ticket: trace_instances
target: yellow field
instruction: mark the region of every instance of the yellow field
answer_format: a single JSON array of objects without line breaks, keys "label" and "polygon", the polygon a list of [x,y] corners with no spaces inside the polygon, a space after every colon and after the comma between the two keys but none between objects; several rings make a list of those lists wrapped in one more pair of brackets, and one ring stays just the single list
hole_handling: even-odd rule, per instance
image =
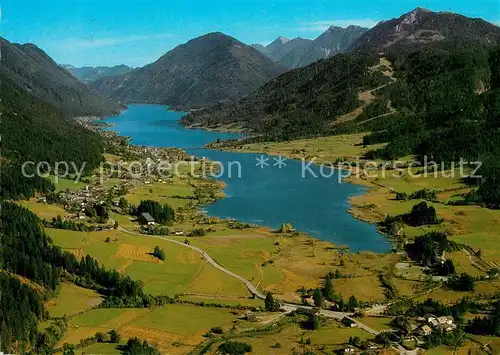
[{"label": "yellow field", "polygon": [[174,208],[183,207],[190,201],[189,199],[175,198],[177,196],[181,196],[185,197],[190,195],[195,191],[187,182],[187,180],[183,180],[179,178],[174,178],[173,183],[155,183],[143,185],[131,191],[126,195],[126,199],[131,203],[137,205],[139,204],[141,200],[145,200],[149,199],[158,201],[163,204],[166,203]]},{"label": "yellow field", "polygon": [[123,161],[123,158],[117,155],[108,153],[103,153],[103,158],[104,158],[106,162],[119,163],[117,162]]},{"label": "yellow field", "polygon": [[[247,343],[252,346],[252,353],[259,354],[266,354],[281,355],[299,353],[313,352],[319,354],[329,354],[340,348],[342,345],[347,343],[350,337],[357,336],[364,340],[373,338],[371,335],[358,328],[347,328],[335,321],[326,319],[321,321],[319,330],[313,331],[306,330],[297,324],[289,324],[282,326],[282,328],[268,334],[260,334],[250,337],[238,337],[233,340]],[[212,354],[218,354],[214,345],[209,353]],[[301,338],[304,342],[310,339],[310,344],[301,343]]]},{"label": "yellow field", "polygon": [[59,177],[57,177],[57,182],[55,176],[51,175],[49,178],[54,184],[56,191],[64,191],[68,189],[71,190],[77,190],[85,187],[86,185],[85,183],[67,179]]},{"label": "yellow field", "polygon": [[[354,295],[360,300],[368,301],[374,299],[380,301],[384,300],[383,290],[378,279],[378,273],[397,260],[400,256],[389,254],[382,256],[373,253],[351,254],[343,254],[329,243],[316,240],[306,237],[293,237],[259,236],[254,234],[253,237],[236,235],[219,237],[191,238],[191,243],[205,250],[219,263],[230,270],[244,276],[265,291],[270,291],[278,295],[281,299],[293,301],[301,301],[296,291],[301,288],[312,288],[321,287],[328,272],[334,272],[338,270],[343,275],[351,277],[334,280],[334,289],[346,298]],[[209,289],[213,290],[218,288],[210,284]],[[201,285],[210,281],[205,281]]]},{"label": "yellow field", "polygon": [[351,295],[355,295],[358,300],[381,302],[385,301],[384,291],[380,283],[378,276],[372,276],[362,277],[343,279],[336,280],[332,283],[334,284],[334,289],[342,295],[344,299],[348,299]]},{"label": "yellow field", "polygon": [[[194,293],[214,295],[226,295],[238,297],[245,297],[249,295],[245,287],[242,283],[214,268],[205,262],[198,253],[192,250],[161,239],[129,234],[117,230],[98,232],[82,232],[48,229],[48,233],[53,237],[55,244],[71,251],[79,257],[89,254],[95,258],[107,268],[114,268],[126,275],[143,282],[145,292],[157,295],[167,294],[171,296],[180,293]],[[162,261],[151,255],[155,246],[159,246],[166,253],[166,260]],[[110,242],[105,242],[109,236]]]},{"label": "yellow field", "polygon": [[115,255],[121,258],[128,259],[136,261],[141,261],[160,264],[163,263],[162,261],[152,255],[150,248],[135,245],[127,244],[119,244],[118,249]]},{"label": "yellow field", "polygon": [[59,246],[64,249],[69,250],[77,250],[87,243],[89,236],[89,232],[82,232],[67,230],[48,228],[44,229],[48,235],[52,238],[54,244]]},{"label": "yellow field", "polygon": [[459,301],[465,297],[471,298],[479,294],[494,295],[500,291],[500,282],[497,280],[493,281],[484,281],[476,282],[474,292],[466,292],[456,291],[444,289],[439,289],[416,298],[417,301],[423,301],[429,298],[435,299],[447,304],[455,303]]},{"label": "yellow field", "polygon": [[51,317],[61,317],[65,315],[70,316],[91,308],[98,305],[102,301],[102,297],[94,291],[77,286],[73,284],[63,282],[60,286],[59,294],[54,298],[49,300],[45,305]]},{"label": "yellow field", "polygon": [[174,304],[152,309],[100,309],[92,310],[70,320],[68,332],[58,345],[66,342],[72,344],[78,343],[80,339],[94,335],[97,331],[106,332],[112,329],[117,330],[124,339],[136,336],[158,346],[161,353],[185,354],[204,339],[203,336],[211,327],[220,326],[227,329],[236,317],[226,309],[202,307],[178,304]]},{"label": "yellow field", "polygon": [[[414,227],[406,226],[403,232],[410,237],[420,235],[430,230],[437,229],[447,231],[451,234],[451,238],[456,241],[470,246],[475,250],[481,250],[482,257],[495,263],[500,263],[500,245],[497,241],[500,236],[500,211],[488,209],[476,206],[456,206],[426,202],[435,207],[439,216],[444,218],[444,223],[437,226],[427,227]],[[385,188],[378,187],[364,195],[351,198],[352,206],[352,213],[357,217],[366,220],[376,222],[381,221],[387,215],[393,216],[409,212],[414,205],[422,200],[400,201],[395,201],[395,195]]]},{"label": "yellow field", "polygon": [[25,200],[17,201],[19,204],[31,210],[38,216],[43,219],[51,220],[53,218],[59,215],[63,217],[70,214],[61,207],[56,205],[36,202],[36,199],[31,199],[27,201]]},{"label": "yellow field", "polygon": [[374,145],[367,148],[362,145],[362,138],[368,133],[358,133],[356,134],[342,135],[308,139],[296,140],[288,142],[272,143],[255,143],[242,146],[238,151],[242,150],[246,152],[264,152],[271,155],[280,155],[295,159],[300,159],[305,158],[308,160],[315,158],[315,162],[320,163],[328,163],[333,162],[338,159],[354,160],[363,155],[369,150],[381,148],[385,145]]},{"label": "yellow field", "polygon": [[361,319],[362,323],[370,327],[375,330],[380,331],[384,331],[393,329],[390,323],[393,319],[390,317],[365,317]]},{"label": "yellow field", "polygon": [[192,302],[203,302],[206,304],[212,304],[210,303],[225,305],[235,306],[239,305],[251,307],[264,307],[264,301],[257,298],[241,298],[222,296],[217,297],[217,296],[212,297],[202,296],[189,295],[187,296],[182,296],[181,299]]},{"label": "yellow field", "polygon": [[200,271],[192,281],[190,285],[185,289],[185,293],[199,295],[221,296],[229,298],[234,298],[247,297],[251,296],[250,292],[242,282],[226,274],[221,272],[210,264],[205,263]]},{"label": "yellow field", "polygon": [[[466,340],[461,348],[455,349],[452,347],[444,346],[440,346],[429,350],[424,354],[433,355],[447,355],[451,354],[458,355],[485,355],[489,354],[476,343]],[[496,352],[492,353],[496,355]]]}]

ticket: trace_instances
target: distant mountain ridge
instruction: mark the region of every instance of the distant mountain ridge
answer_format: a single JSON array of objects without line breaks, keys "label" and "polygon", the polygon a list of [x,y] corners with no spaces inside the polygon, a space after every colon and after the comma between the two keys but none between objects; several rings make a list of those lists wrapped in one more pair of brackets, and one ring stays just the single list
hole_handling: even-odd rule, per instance
[{"label": "distant mountain ridge", "polygon": [[231,37],[219,32],[215,32],[196,38],[176,47],[161,57],[155,62],[121,76],[103,78],[91,83],[90,86],[111,98],[124,102],[134,102],[167,104],[180,109],[190,109],[206,107],[217,103],[238,100],[286,70],[255,49]]},{"label": "distant mountain ridge", "polygon": [[120,65],[109,67],[110,66],[87,67],[75,67],[71,65],[65,64],[61,64],[60,66],[68,71],[75,77],[82,82],[87,84],[103,77],[116,76],[126,74],[134,69],[130,67],[125,65]]},{"label": "distant mountain ridge", "polygon": [[358,95],[359,91],[374,88],[387,83],[389,79],[378,72],[372,72],[368,68],[377,64],[380,60],[376,55],[356,52],[352,53],[339,54],[327,59],[317,61],[306,67],[291,70],[281,75],[237,102],[218,105],[202,110],[194,111],[180,121],[187,126],[194,127],[205,127],[215,129],[226,125],[238,127],[255,134],[265,136],[270,140],[274,139],[287,140],[326,131],[335,117],[348,113],[361,105]]},{"label": "distant mountain ridge", "polygon": [[[391,64],[401,65],[408,57],[427,51],[418,58],[422,65],[421,72],[426,73],[424,58],[428,55],[434,58],[467,62],[486,58],[486,53],[494,46],[500,44],[500,28],[481,19],[474,19],[452,13],[437,13],[418,8],[400,17],[380,23],[364,34],[348,48],[348,39],[343,44],[345,53],[315,62],[305,67],[294,69],[278,77],[235,103],[220,105],[191,113],[182,119],[183,124],[193,127],[207,127],[216,129],[222,126],[233,125],[258,135],[258,139],[285,140],[332,133],[332,122],[336,122],[339,117],[350,115],[346,120],[352,120],[361,117],[389,117],[393,109],[393,101],[402,99],[409,88],[397,86],[401,78],[393,77],[394,71],[390,68]],[[394,91],[394,100],[380,99],[373,101],[362,97],[372,96],[374,91],[386,86]],[[445,61],[432,64],[443,67],[438,70],[452,70],[454,63]],[[478,75],[475,80],[482,83],[473,90],[483,90],[488,86],[487,79],[481,80]],[[462,51],[478,51],[478,58],[468,55],[461,56]],[[456,57],[447,56],[441,53],[456,53]],[[328,45],[328,35],[321,39]],[[454,73],[458,78],[466,75]],[[423,97],[421,93],[415,97]]]},{"label": "distant mountain ridge", "polygon": [[322,34],[313,40],[298,37],[291,40],[283,37],[280,37],[267,46],[257,45],[253,45],[254,47],[273,60],[288,68],[296,68],[306,66],[317,60],[329,57],[336,54],[346,52],[353,44],[358,39],[369,29],[353,25],[345,28],[335,26],[331,26]]},{"label": "distant mountain ridge", "polygon": [[21,44],[11,43],[0,36],[0,46],[2,51],[0,73],[10,80],[16,85],[30,94],[42,100],[50,103],[64,112],[72,116],[96,116],[107,115],[119,112],[122,108],[120,105],[91,90],[65,70],[58,65],[42,50],[33,44]]},{"label": "distant mountain ridge", "polygon": [[490,45],[500,43],[500,28],[480,18],[471,18],[458,14],[447,12],[435,12],[422,8],[418,8],[397,18],[381,22],[365,34],[351,46],[348,50],[359,50],[371,52],[387,52],[404,53],[411,52],[430,44],[435,45],[448,43],[452,46],[462,43]]}]

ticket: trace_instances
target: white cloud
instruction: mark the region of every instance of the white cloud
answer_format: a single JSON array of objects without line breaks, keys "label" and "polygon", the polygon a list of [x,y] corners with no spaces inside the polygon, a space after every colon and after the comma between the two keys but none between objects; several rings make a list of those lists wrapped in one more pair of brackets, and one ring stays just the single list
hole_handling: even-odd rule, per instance
[{"label": "white cloud", "polygon": [[159,39],[162,39],[172,37],[172,34],[151,34],[149,35],[135,35],[120,37],[99,38],[91,39],[76,38],[70,39],[65,39],[57,42],[68,49],[83,48],[93,48],[113,46],[122,44]]},{"label": "white cloud", "polygon": [[363,27],[371,28],[381,21],[372,19],[342,19],[340,20],[323,20],[304,23],[304,25],[298,29],[303,32],[311,32],[324,31],[330,27],[331,25],[336,26],[342,27],[346,27],[350,25],[357,25]]}]

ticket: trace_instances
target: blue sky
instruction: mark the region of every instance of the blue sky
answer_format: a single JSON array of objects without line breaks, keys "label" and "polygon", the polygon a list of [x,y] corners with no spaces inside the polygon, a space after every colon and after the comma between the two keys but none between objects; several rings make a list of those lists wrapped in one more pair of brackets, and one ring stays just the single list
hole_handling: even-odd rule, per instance
[{"label": "blue sky", "polygon": [[247,43],[268,43],[280,36],[291,37],[315,38],[331,24],[343,26],[355,24],[371,27],[381,20],[396,17],[419,6],[436,11],[453,11],[472,17],[480,17],[500,25],[500,9],[499,0],[421,0],[365,0],[243,1],[192,1],[186,0],[182,1],[72,0],[0,0],[2,15],[0,23],[0,35],[12,42],[32,42],[42,48],[59,63],[66,63],[78,66],[90,66],[123,64],[141,66],[153,61],[172,48],[192,38],[214,31],[221,31]]}]

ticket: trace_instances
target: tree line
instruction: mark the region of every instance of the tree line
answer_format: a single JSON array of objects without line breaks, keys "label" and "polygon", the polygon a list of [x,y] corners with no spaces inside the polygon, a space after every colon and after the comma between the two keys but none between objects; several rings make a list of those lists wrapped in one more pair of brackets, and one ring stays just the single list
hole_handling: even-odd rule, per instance
[{"label": "tree line", "polygon": [[[95,289],[106,296],[103,307],[109,306],[118,307],[128,306],[133,307],[146,307],[161,301],[144,294],[141,283],[119,273],[115,270],[105,268],[89,255],[79,260],[72,254],[52,245],[50,238],[46,235],[42,228],[40,219],[29,210],[14,203],[4,201],[0,210],[1,221],[0,232],[2,239],[1,259],[3,270],[27,279],[44,287],[50,295],[57,288],[62,274],[71,275],[76,283],[82,286]],[[33,347],[37,332],[36,324],[47,316],[42,304],[42,296],[37,293],[8,274],[2,273],[0,280],[2,284],[2,306],[0,312],[1,334],[2,340],[1,351],[11,352],[20,346],[17,350]]]},{"label": "tree line", "polygon": [[480,187],[468,196],[468,201],[494,207],[500,205],[500,190],[498,182],[500,174],[500,166],[498,162],[500,155],[500,85],[499,76],[500,48],[474,48],[454,50],[444,50],[427,48],[394,62],[398,81],[381,91],[380,95],[389,99],[398,112],[391,117],[389,122],[384,119],[368,129],[374,132],[364,137],[363,144],[388,143],[386,147],[368,152],[365,158],[391,160],[411,154],[416,155],[419,162],[432,161],[450,168],[452,162],[458,162],[462,159],[468,162],[482,161],[483,165],[477,174],[482,175],[482,179],[471,181]]}]

